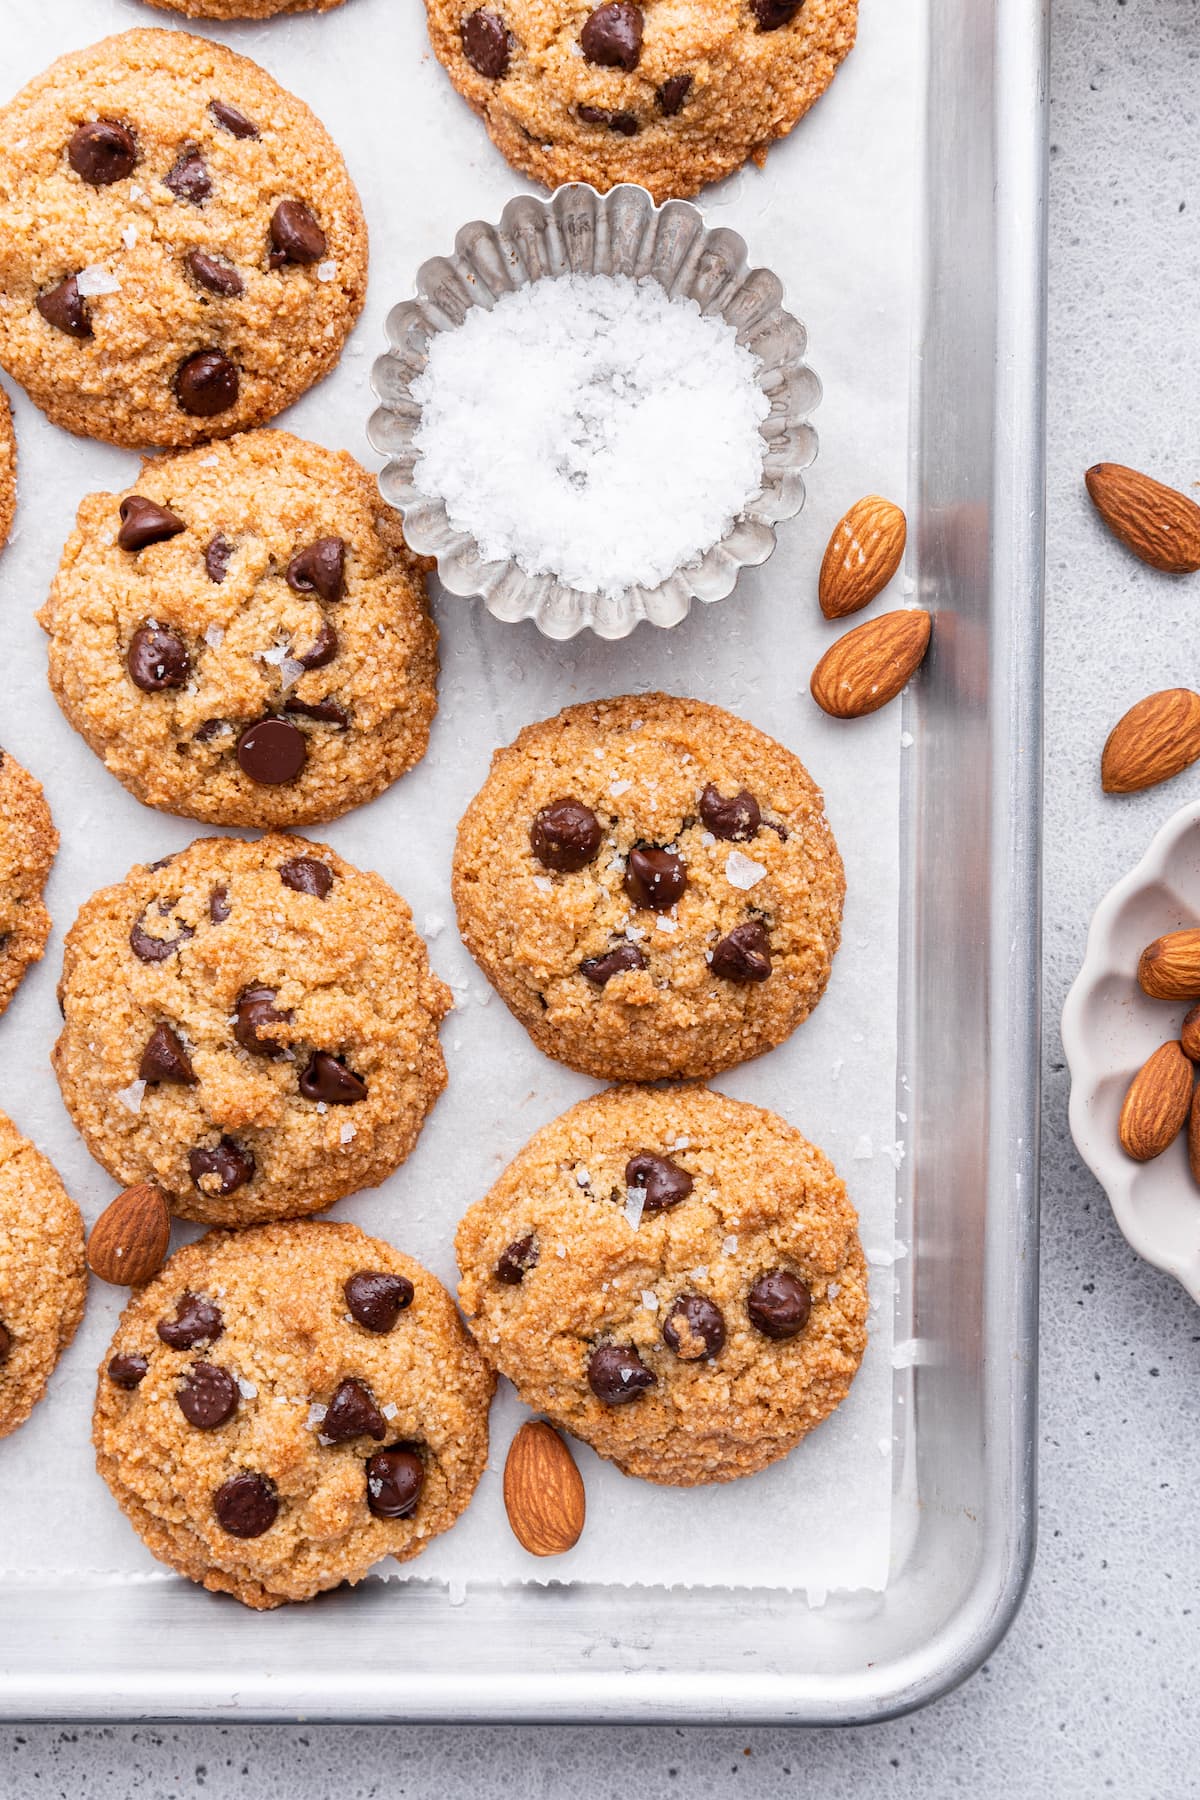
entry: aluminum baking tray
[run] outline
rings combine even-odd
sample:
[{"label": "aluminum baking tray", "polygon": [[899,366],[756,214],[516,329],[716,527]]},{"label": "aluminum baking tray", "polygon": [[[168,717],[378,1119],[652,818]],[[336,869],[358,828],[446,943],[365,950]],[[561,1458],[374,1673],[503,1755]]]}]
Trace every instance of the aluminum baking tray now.
[{"label": "aluminum baking tray", "polygon": [[[996,1645],[1018,1606],[1033,1552],[1037,1262],[1041,562],[1046,0],[929,0],[915,372],[911,416],[910,535],[920,601],[936,612],[936,649],[906,706],[913,743],[903,790],[900,1051],[914,1098],[898,1200],[909,1254],[899,1266],[896,1335],[916,1342],[911,1365],[896,1371],[895,1538],[884,1594],[834,1594],[819,1608],[788,1592],[567,1586],[482,1588],[459,1608],[419,1579],[402,1590],[376,1583],[271,1615],[246,1615],[173,1582],[107,1585],[82,1578],[0,1585],[0,1716],[7,1718],[221,1718],[397,1720],[863,1722],[919,1706],[970,1674]],[[229,39],[271,65],[271,26]],[[134,5],[117,0],[104,11],[108,29],[147,22]],[[391,245],[386,277],[402,282],[411,266]],[[298,423],[321,436],[319,398]]]}]

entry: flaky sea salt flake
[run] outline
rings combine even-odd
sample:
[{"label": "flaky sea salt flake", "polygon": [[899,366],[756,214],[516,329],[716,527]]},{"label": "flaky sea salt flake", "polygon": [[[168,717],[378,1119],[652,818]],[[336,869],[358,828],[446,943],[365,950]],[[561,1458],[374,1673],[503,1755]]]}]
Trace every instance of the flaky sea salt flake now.
[{"label": "flaky sea salt flake", "polygon": [[125,1087],[115,1091],[115,1098],[131,1113],[136,1114],[140,1112],[147,1083],[140,1079],[136,1079]]},{"label": "flaky sea salt flake", "polygon": [[119,291],[121,284],[110,271],[99,265],[90,265],[79,272],[76,278],[77,291],[80,296],[89,298],[113,294]]},{"label": "flaky sea salt flake", "polygon": [[635,1187],[629,1187],[626,1191],[626,1199],[624,1207],[624,1215],[631,1228],[636,1232],[639,1228],[644,1209],[646,1193],[645,1188]]},{"label": "flaky sea salt flake", "polygon": [[735,848],[727,856],[725,868],[726,877],[730,884],[738,889],[748,891],[758,884],[767,874],[767,868]]}]

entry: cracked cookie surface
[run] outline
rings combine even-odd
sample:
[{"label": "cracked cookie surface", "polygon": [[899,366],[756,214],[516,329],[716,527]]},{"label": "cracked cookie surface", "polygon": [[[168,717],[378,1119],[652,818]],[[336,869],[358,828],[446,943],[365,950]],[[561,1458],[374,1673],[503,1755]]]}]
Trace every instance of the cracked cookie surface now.
[{"label": "cracked cookie surface", "polygon": [[160,1185],[177,1215],[215,1224],[243,1224],[321,1211],[348,1193],[379,1183],[406,1158],[447,1078],[436,1029],[450,1006],[450,993],[432,973],[406,904],[379,876],[353,868],[325,845],[274,833],[252,842],[229,838],[201,839],[156,866],[136,866],[124,880],[91,896],[67,935],[61,988],[65,1024],[51,1056],[67,1108],[92,1153],[123,1187],[145,1179]]},{"label": "cracked cookie surface", "polygon": [[0,750],[0,1014],[8,1007],[28,967],[43,957],[52,921],[41,897],[60,841],[40,784],[6,751]]},{"label": "cracked cookie surface", "polygon": [[148,459],[128,491],[87,495],[39,619],[48,633],[50,684],[69,721],[139,801],[206,822],[266,826],[326,821],[375,797],[422,758],[436,706],[437,634],[428,609],[423,562],[406,549],[399,515],[382,503],[374,479],[346,452],[333,452],[284,432],[265,429],[169,457]]},{"label": "cracked cookie surface", "polygon": [[489,1192],[463,1217],[456,1238],[462,1304],[482,1352],[513,1382],[522,1400],[632,1475],[671,1486],[726,1481],[754,1472],[786,1454],[845,1399],[866,1346],[867,1274],[854,1208],[828,1158],[775,1114],[697,1087],[659,1091],[625,1087],[590,1097],[538,1132]]},{"label": "cracked cookie surface", "polygon": [[59,1357],[73,1339],[84,1310],[87,1281],[82,1217],[48,1159],[0,1112],[0,1439],[22,1424],[44,1392]]},{"label": "cracked cookie surface", "polygon": [[839,941],[845,876],[819,791],[796,756],[756,728],[709,704],[655,693],[586,703],[528,727],[493,759],[490,774],[460,823],[454,862],[454,894],[463,941],[541,1050],[599,1079],[630,1080],[706,1076],[757,1055],[784,1040],[821,999]]},{"label": "cracked cookie surface", "polygon": [[488,1455],[488,1410],[495,1381],[442,1285],[411,1258],[349,1224],[308,1221],[213,1233],[179,1250],[157,1277],[130,1300],[99,1370],[93,1429],[99,1471],[150,1552],[192,1580],[262,1610],[362,1579],[380,1558],[408,1561],[456,1520],[470,1500]]}]

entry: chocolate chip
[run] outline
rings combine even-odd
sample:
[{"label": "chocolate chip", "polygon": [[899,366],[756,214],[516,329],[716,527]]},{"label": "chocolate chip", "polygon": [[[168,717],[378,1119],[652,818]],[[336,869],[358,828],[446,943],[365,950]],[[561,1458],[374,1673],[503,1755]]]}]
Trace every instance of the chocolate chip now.
[{"label": "chocolate chip", "polygon": [[327,247],[326,237],[310,208],[300,201],[284,200],[276,206],[270,222],[270,237],[274,248],[269,259],[271,267],[278,267],[285,263],[308,265],[320,261],[325,255]]},{"label": "chocolate chip", "polygon": [[345,544],[341,537],[332,535],[320,538],[298,552],[288,563],[285,573],[286,582],[295,592],[305,595],[314,593],[323,600],[332,604],[341,600],[344,594]]},{"label": "chocolate chip", "polygon": [[464,56],[471,67],[488,79],[500,81],[508,72],[512,41],[503,21],[495,12],[485,9],[478,9],[467,16],[462,25],[462,40]]},{"label": "chocolate chip", "polygon": [[244,280],[236,268],[222,260],[203,251],[193,250],[184,257],[185,266],[195,282],[206,291],[222,298],[233,298],[242,296],[246,290]]},{"label": "chocolate chip", "polygon": [[331,1105],[351,1105],[365,1101],[368,1092],[366,1082],[349,1070],[341,1060],[318,1050],[311,1058],[299,1081],[299,1091],[305,1098]]},{"label": "chocolate chip", "polygon": [[280,1506],[273,1485],[260,1474],[244,1472],[225,1482],[215,1493],[213,1504],[218,1520],[226,1532],[241,1539],[250,1539],[262,1535],[274,1524]]},{"label": "chocolate chip", "polygon": [[274,1005],[276,990],[265,986],[253,986],[243,991],[236,1004],[235,1013],[234,1036],[238,1044],[253,1054],[269,1058],[276,1058],[284,1054],[285,1047],[275,1038],[265,1038],[260,1035],[266,1027],[291,1021],[291,1011],[278,1011]]},{"label": "chocolate chip", "polygon": [[752,1324],[763,1336],[780,1341],[789,1339],[803,1330],[811,1311],[811,1296],[807,1285],[790,1271],[778,1268],[761,1275],[753,1284],[747,1299],[747,1310]]},{"label": "chocolate chip", "polygon": [[657,1385],[657,1377],[643,1363],[634,1347],[607,1343],[596,1347],[589,1359],[587,1373],[589,1385],[598,1399],[609,1405],[622,1405],[636,1400],[644,1392]]},{"label": "chocolate chip", "polygon": [[668,910],[681,897],[687,886],[687,865],[676,852],[656,848],[644,849],[635,848],[631,851],[624,881],[624,891],[636,907],[660,912]]},{"label": "chocolate chip", "polygon": [[664,1321],[662,1335],[668,1346],[684,1361],[692,1361],[717,1355],[727,1341],[723,1315],[715,1303],[707,1297],[699,1294],[683,1294],[676,1299]]},{"label": "chocolate chip", "polygon": [[333,660],[338,651],[338,637],[334,628],[327,621],[322,620],[311,648],[304,652],[293,652],[294,660],[298,662],[307,670],[323,667]]},{"label": "chocolate chip", "polygon": [[135,923],[130,932],[130,945],[137,958],[144,963],[154,963],[164,961],[179,950],[180,946],[194,935],[193,929],[180,922],[175,937],[154,937],[144,929],[144,912]]},{"label": "chocolate chip", "polygon": [[613,112],[593,106],[581,105],[577,110],[577,115],[582,122],[605,127],[609,130],[628,137],[636,136],[641,128],[635,115],[626,111]]},{"label": "chocolate chip", "polygon": [[232,1417],[238,1406],[239,1390],[236,1382],[225,1368],[204,1362],[193,1364],[176,1393],[177,1404],[189,1423],[199,1429],[209,1430],[220,1426]]},{"label": "chocolate chip", "polygon": [[113,1384],[127,1391],[132,1391],[138,1387],[148,1371],[148,1359],[144,1354],[117,1354],[107,1364],[107,1374]]},{"label": "chocolate chip", "polygon": [[259,134],[258,127],[234,106],[220,99],[213,99],[209,104],[209,110],[219,124],[237,138],[242,139],[258,138]]},{"label": "chocolate chip", "polygon": [[217,885],[212,888],[209,899],[209,915],[211,923],[218,924],[224,922],[230,915],[230,908],[228,896],[228,889],[223,885]]},{"label": "chocolate chip", "polygon": [[284,885],[300,893],[321,899],[326,898],[334,883],[335,875],[328,865],[318,859],[298,856],[279,865],[280,878]]},{"label": "chocolate chip", "polygon": [[680,112],[687,99],[693,85],[693,76],[689,73],[672,77],[660,84],[656,91],[656,101],[664,117],[673,117]]},{"label": "chocolate chip", "polygon": [[348,1308],[354,1319],[366,1329],[382,1334],[392,1330],[400,1314],[411,1305],[415,1291],[412,1282],[402,1276],[388,1272],[362,1270],[345,1280],[343,1290]]},{"label": "chocolate chip", "polygon": [[175,393],[182,409],[193,416],[213,417],[233,407],[238,400],[240,385],[237,369],[227,356],[219,350],[207,349],[198,352],[186,359],[178,368],[174,383]]},{"label": "chocolate chip", "polygon": [[790,22],[801,9],[804,0],[750,0],[750,9],[756,21],[759,32],[765,32],[777,29]]},{"label": "chocolate chip", "polygon": [[215,584],[221,584],[225,579],[229,563],[234,551],[234,545],[219,532],[208,543],[204,556],[204,567],[209,580]]},{"label": "chocolate chip", "polygon": [[644,1212],[651,1213],[667,1210],[680,1203],[690,1195],[694,1185],[692,1175],[668,1158],[643,1150],[630,1158],[625,1169],[625,1187],[644,1191]]},{"label": "chocolate chip", "polygon": [[534,855],[544,866],[559,872],[577,872],[593,860],[600,846],[602,835],[600,823],[592,809],[573,797],[564,797],[553,802],[538,813],[530,829],[530,842]]},{"label": "chocolate chip", "polygon": [[135,553],[152,544],[171,539],[187,530],[185,522],[169,508],[139,495],[129,495],[122,500],[119,507],[120,525],[117,536],[117,544],[121,549]]},{"label": "chocolate chip", "polygon": [[237,741],[236,753],[239,764],[248,777],[260,785],[283,785],[295,779],[306,765],[307,749],[304,735],[297,726],[281,718],[267,717],[244,728]]},{"label": "chocolate chip", "polygon": [[386,1422],[366,1385],[354,1378],[346,1378],[339,1384],[318,1427],[321,1438],[337,1444],[366,1434],[379,1442],[387,1433]]},{"label": "chocolate chip", "polygon": [[256,1161],[251,1151],[229,1136],[222,1136],[218,1144],[210,1148],[197,1147],[189,1152],[188,1162],[190,1175],[195,1186],[207,1195],[227,1196],[250,1182],[256,1171]]},{"label": "chocolate chip", "polygon": [[184,149],[162,181],[177,199],[199,205],[211,194],[211,180],[204,160],[198,149],[193,146]]},{"label": "chocolate chip", "polygon": [[374,1516],[386,1519],[400,1519],[410,1517],[416,1508],[425,1478],[424,1466],[419,1455],[407,1449],[394,1448],[374,1453],[366,1463],[366,1481],[368,1508]]},{"label": "chocolate chip", "polygon": [[193,735],[195,740],[204,743],[210,742],[218,736],[232,729],[228,722],[219,718],[209,718],[201,723],[196,729]]},{"label": "chocolate chip", "polygon": [[106,186],[125,179],[130,175],[138,160],[136,143],[132,134],[125,126],[114,121],[98,120],[78,125],[69,142],[67,153],[70,167],[89,185]]},{"label": "chocolate chip", "polygon": [[520,1285],[526,1274],[536,1267],[539,1259],[539,1248],[534,1234],[529,1234],[509,1244],[498,1259],[495,1272],[498,1280],[507,1285]]},{"label": "chocolate chip", "polygon": [[739,984],[755,983],[767,980],[772,971],[769,938],[766,928],[760,920],[754,919],[739,925],[717,943],[712,953],[710,968],[714,976]]},{"label": "chocolate chip", "polygon": [[0,1366],[6,1363],[11,1353],[13,1340],[11,1334],[6,1326],[0,1321]]},{"label": "chocolate chip", "polygon": [[316,722],[330,724],[340,730],[348,729],[350,721],[349,714],[335,702],[328,700],[309,702],[290,696],[284,703],[284,713],[304,717]]},{"label": "chocolate chip", "polygon": [[611,0],[591,12],[582,29],[580,43],[586,60],[599,66],[616,67],[631,73],[638,65],[641,54],[644,22],[641,8],[624,0]]},{"label": "chocolate chip", "polygon": [[133,635],[126,656],[126,665],[131,679],[138,688],[147,693],[183,688],[187,683],[191,670],[190,658],[183,642],[177,634],[155,625],[147,624],[138,628]]},{"label": "chocolate chip", "polygon": [[603,988],[615,975],[631,970],[644,969],[647,965],[645,957],[636,944],[626,941],[616,945],[609,951],[599,956],[585,960],[580,965],[580,971],[590,983]]},{"label": "chocolate chip", "polygon": [[79,294],[77,277],[72,275],[36,299],[37,310],[50,325],[69,336],[82,340],[91,338],[93,334],[89,315],[83,297]]},{"label": "chocolate chip", "polygon": [[170,1347],[177,1350],[188,1350],[203,1342],[215,1342],[224,1332],[224,1323],[221,1311],[212,1301],[188,1291],[177,1302],[174,1319],[160,1318],[156,1327],[159,1338]]},{"label": "chocolate chip", "polygon": [[741,789],[731,797],[724,798],[713,784],[707,784],[700,796],[699,809],[701,819],[713,836],[726,841],[745,841],[755,836],[762,822],[761,810],[755,796],[745,789]]},{"label": "chocolate chip", "polygon": [[185,1047],[173,1029],[165,1023],[160,1023],[153,1030],[142,1054],[138,1071],[138,1078],[149,1084],[167,1082],[184,1085],[195,1085],[197,1080]]}]

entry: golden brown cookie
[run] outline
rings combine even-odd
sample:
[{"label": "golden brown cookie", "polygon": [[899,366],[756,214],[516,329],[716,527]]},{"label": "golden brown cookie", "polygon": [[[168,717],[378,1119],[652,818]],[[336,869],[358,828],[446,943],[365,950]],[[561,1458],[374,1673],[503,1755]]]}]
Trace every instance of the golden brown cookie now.
[{"label": "golden brown cookie", "polygon": [[283,14],[293,14],[303,12],[325,12],[343,3],[343,0],[147,0],[148,4],[194,18],[223,20],[262,19]]},{"label": "golden brown cookie", "polygon": [[11,408],[6,392],[0,387],[0,550],[4,547],[10,534],[14,518],[16,501],[16,443]]},{"label": "golden brown cookie", "polygon": [[842,1182],[825,1156],[778,1116],[698,1087],[661,1091],[625,1087],[587,1098],[535,1135],[486,1196],[466,1213],[456,1237],[462,1303],[483,1354],[514,1383],[522,1400],[632,1475],[677,1487],[730,1480],[752,1473],[789,1452],[845,1398],[865,1350],[868,1278],[854,1211]]},{"label": "golden brown cookie", "polygon": [[436,1028],[450,1006],[450,993],[432,973],[406,904],[379,876],[353,868],[326,846],[276,833],[254,841],[206,838],[155,865],[135,867],[123,882],[91,896],[67,936],[60,994],[65,1020],[52,1057],[66,1106],[92,1153],[123,1187],[145,1179],[158,1184],[179,1216],[232,1226],[320,1211],[348,1193],[379,1183],[407,1157],[447,1077]]},{"label": "golden brown cookie", "polygon": [[493,1376],[468,1336],[447,1290],[415,1261],[349,1224],[291,1222],[240,1232],[217,1231],[178,1251],[156,1279],[130,1301],[99,1371],[93,1433],[99,1471],[152,1553],[192,1580],[262,1610],[362,1579],[381,1557],[409,1560],[456,1521],[470,1499],[486,1461]]},{"label": "golden brown cookie", "polygon": [[819,791],[795,755],[750,725],[711,705],[656,693],[581,704],[526,729],[493,759],[491,773],[461,821],[454,863],[454,893],[463,940],[519,1020],[544,1052],[599,1079],[634,1080],[710,1075],[779,1044],[813,1009],[824,990],[839,941],[844,874]]},{"label": "golden brown cookie", "polygon": [[692,194],[752,159],[762,164],[773,141],[788,133],[826,89],[855,41],[857,0],[650,0],[643,6],[617,1],[592,8],[575,0],[498,0],[483,8],[468,0],[426,0],[431,43],[455,86],[482,117],[495,144],[514,167],[551,188],[568,181],[587,181],[603,192],[619,182],[640,183],[659,200]]},{"label": "golden brown cookie", "polygon": [[21,1425],[41,1397],[59,1357],[73,1339],[83,1313],[87,1283],[83,1224],[78,1207],[68,1195],[51,1163],[0,1112],[0,1439]]},{"label": "golden brown cookie", "polygon": [[424,564],[405,547],[399,515],[383,504],[374,479],[351,457],[274,430],[248,433],[172,457],[149,459],[126,494],[86,496],[40,619],[50,636],[49,681],[68,719],[127,788],[145,803],[211,823],[269,826],[325,821],[375,797],[423,756],[436,706],[437,640],[425,593]]},{"label": "golden brown cookie", "polygon": [[367,242],[361,207],[339,151],[310,110],[254,63],[217,44],[176,30],[133,30],[64,56],[0,112],[0,360],[57,425],[123,445],[180,446],[265,423],[332,369],[365,297]]},{"label": "golden brown cookie", "polygon": [[40,784],[9,753],[0,749],[0,1014],[7,1008],[29,965],[43,958],[52,921],[41,897],[60,841]]}]

